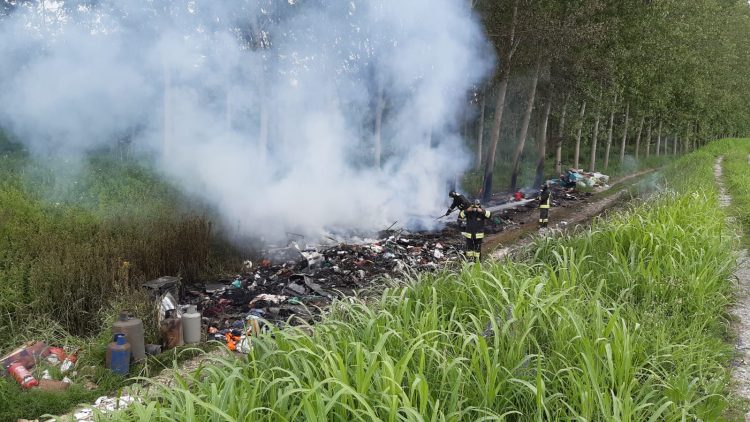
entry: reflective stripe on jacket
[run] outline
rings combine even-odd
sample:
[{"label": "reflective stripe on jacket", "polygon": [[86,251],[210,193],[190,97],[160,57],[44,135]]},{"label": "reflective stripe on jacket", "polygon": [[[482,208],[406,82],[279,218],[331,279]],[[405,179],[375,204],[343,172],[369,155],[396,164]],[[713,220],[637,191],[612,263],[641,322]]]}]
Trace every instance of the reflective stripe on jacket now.
[{"label": "reflective stripe on jacket", "polygon": [[485,210],[480,207],[472,206],[464,210],[459,213],[459,218],[466,221],[466,225],[464,237],[471,238],[472,236],[477,239],[485,237],[483,232],[485,220],[491,217],[490,211]]},{"label": "reflective stripe on jacket", "polygon": [[540,200],[540,204],[539,208],[550,208],[551,204],[551,194],[549,191],[545,192],[543,191],[540,196],[539,198]]}]

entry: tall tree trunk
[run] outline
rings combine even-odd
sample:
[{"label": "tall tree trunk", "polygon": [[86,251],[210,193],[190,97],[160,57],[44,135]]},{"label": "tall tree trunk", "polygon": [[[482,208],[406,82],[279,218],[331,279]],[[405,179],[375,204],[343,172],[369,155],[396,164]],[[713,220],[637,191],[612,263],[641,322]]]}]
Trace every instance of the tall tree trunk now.
[{"label": "tall tree trunk", "polygon": [[511,192],[515,192],[517,185],[517,181],[519,170],[519,166],[526,140],[530,123],[531,117],[534,107],[535,98],[539,76],[542,65],[542,60],[541,56],[537,60],[536,69],[532,80],[529,98],[526,109],[524,113],[519,140],[514,153],[511,169],[511,175],[509,189]]},{"label": "tall tree trunk", "polygon": [[232,102],[232,86],[228,81],[226,85],[225,108],[225,126],[227,131],[232,131],[232,117],[233,113]]},{"label": "tall tree trunk", "polygon": [[164,104],[163,141],[162,150],[163,158],[167,159],[171,156],[171,152],[173,144],[173,132],[174,128],[173,119],[173,102],[172,95],[171,72],[165,60],[163,63],[164,83],[164,92],[163,96]]},{"label": "tall tree trunk", "polygon": [[[267,156],[268,150],[269,128],[269,118],[270,114],[269,109],[268,98],[264,95],[262,95],[260,101],[260,114],[259,137],[259,151],[261,162],[265,161]],[[265,88],[261,90],[265,93]]]},{"label": "tall tree trunk", "polygon": [[482,90],[482,94],[481,99],[479,124],[477,140],[476,163],[476,169],[477,171],[481,169],[482,159],[483,145],[484,129],[484,125],[486,105],[486,86],[484,86]]},{"label": "tall tree trunk", "polygon": [[635,153],[635,155],[636,161],[639,157],[640,142],[645,119],[645,116],[642,116],[637,133],[636,140]]},{"label": "tall tree trunk", "polygon": [[657,140],[655,152],[656,152],[656,156],[660,155],[661,142],[662,128],[662,122],[660,118],[659,123],[657,135]]},{"label": "tall tree trunk", "polygon": [[[270,126],[270,118],[272,105],[270,101],[270,97],[267,88],[267,76],[265,68],[265,59],[261,55],[261,60],[256,69],[255,69],[259,90],[258,94],[259,98],[259,123],[258,142],[259,158],[262,163],[265,163],[268,154],[269,134],[272,130],[277,137],[277,131]],[[261,33],[257,25],[257,21],[253,20],[252,24],[253,31],[257,34]]]},{"label": "tall tree trunk", "polygon": [[616,91],[615,95],[612,108],[609,119],[609,123],[607,143],[605,148],[604,167],[606,169],[608,169],[609,162],[610,152],[613,136],[614,120],[615,110],[617,106],[618,98],[618,94]]},{"label": "tall tree trunk", "polygon": [[580,166],[580,146],[582,135],[582,129],[584,125],[586,105],[585,99],[582,104],[579,118],[579,122],[576,136],[576,140],[574,154],[574,168],[579,170]]},{"label": "tall tree trunk", "polygon": [[564,130],[566,117],[567,105],[571,94],[566,94],[563,104],[562,109],[560,120],[558,135],[556,144],[555,159],[555,171],[557,174],[561,174],[562,147],[564,139]]},{"label": "tall tree trunk", "polygon": [[677,150],[678,144],[680,141],[680,139],[678,135],[676,133],[673,140],[673,155],[676,156],[677,154]]},{"label": "tall tree trunk", "polygon": [[491,136],[490,143],[485,161],[485,165],[483,189],[483,201],[488,203],[491,198],[492,192],[493,173],[496,155],[497,146],[500,138],[502,126],[503,116],[505,105],[505,100],[510,73],[510,69],[503,65],[503,68],[498,86],[498,90],[495,103],[495,111],[493,117],[493,122],[491,130]]},{"label": "tall tree trunk", "polygon": [[597,106],[598,109],[596,113],[594,128],[593,132],[591,148],[590,161],[589,171],[591,172],[595,171],[596,157],[598,136],[600,119],[600,105]]},{"label": "tall tree trunk", "polygon": [[376,102],[375,113],[374,144],[374,150],[373,163],[374,167],[379,169],[381,166],[382,144],[381,140],[382,126],[382,119],[385,106],[385,102],[382,81],[379,82]]},{"label": "tall tree trunk", "polygon": [[649,121],[647,132],[646,151],[646,158],[649,158],[650,154],[651,143],[652,135],[652,123],[653,122]]},{"label": "tall tree trunk", "polygon": [[624,162],[625,152],[627,141],[627,137],[629,125],[629,104],[626,105],[626,110],[623,134],[620,151],[620,164],[622,165]]},{"label": "tall tree trunk", "polygon": [[255,69],[255,77],[257,78],[259,90],[258,94],[260,104],[259,117],[258,148],[259,158],[262,163],[265,163],[268,154],[269,134],[273,130],[274,139],[279,139],[277,127],[271,127],[270,122],[271,108],[275,106],[271,102],[269,94],[267,90],[267,79],[266,68],[267,60],[266,55],[262,52],[267,47],[264,43],[257,17],[252,17],[249,23],[254,37],[257,41],[252,47],[261,53],[260,61]]},{"label": "tall tree trunk", "polygon": [[518,44],[515,34],[517,20],[519,0],[514,0],[508,47],[502,61],[502,68],[499,83],[495,109],[495,113],[493,117],[492,133],[490,145],[487,154],[485,165],[483,189],[483,201],[488,203],[492,196],[492,183],[497,147],[501,132],[503,115],[508,83],[510,77],[511,61]]},{"label": "tall tree trunk", "polygon": [[546,152],[548,123],[552,105],[552,99],[551,95],[552,91],[551,88],[549,94],[545,107],[538,140],[538,152],[539,154],[537,162],[534,184],[534,188],[539,188],[542,184],[544,180],[544,168]]},{"label": "tall tree trunk", "polygon": [[683,154],[687,154],[689,152],[690,142],[691,142],[690,135],[691,124],[689,123],[688,122],[686,129],[685,140],[683,144]]}]

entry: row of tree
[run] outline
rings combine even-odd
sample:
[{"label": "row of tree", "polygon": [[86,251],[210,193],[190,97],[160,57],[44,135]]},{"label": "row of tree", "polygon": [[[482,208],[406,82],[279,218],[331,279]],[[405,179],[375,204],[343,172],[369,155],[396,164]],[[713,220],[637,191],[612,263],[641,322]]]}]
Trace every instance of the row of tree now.
[{"label": "row of tree", "polygon": [[[490,78],[468,92],[463,120],[463,137],[476,154],[476,171],[482,173],[485,200],[497,189],[517,189],[525,156],[535,156],[534,185],[541,184],[550,158],[559,173],[565,164],[577,168],[587,166],[589,170],[607,170],[617,157],[618,165],[627,159],[688,151],[715,137],[748,133],[750,126],[750,56],[745,45],[750,36],[750,7],[746,0],[466,0],[480,22],[496,54],[495,67]],[[209,22],[229,22],[229,26],[207,29],[233,33],[248,52],[261,53],[249,77],[256,80],[259,109],[254,112],[259,142],[264,149],[273,147],[274,115],[267,83],[298,64],[278,64],[296,55],[273,51],[280,41],[317,37],[332,44],[325,53],[345,57],[330,74],[350,81],[354,75],[366,81],[369,99],[358,123],[366,164],[381,168],[389,153],[384,128],[402,100],[403,92],[392,91],[379,68],[388,50],[399,47],[391,32],[357,22],[356,1],[334,5],[321,2],[319,7],[339,7],[359,36],[344,33],[327,36],[281,27],[279,23],[297,16],[302,9],[316,5],[318,0],[279,2],[271,0],[241,0],[232,6],[231,16],[205,20]],[[184,2],[165,0],[143,4],[147,10],[137,18],[147,20],[160,14],[187,13]],[[8,16],[23,5],[32,4],[45,23],[50,20],[43,2],[0,0],[0,18]],[[164,109],[165,145],[171,144],[170,94],[173,81],[166,66],[164,74]],[[81,14],[100,1],[66,1],[70,14]],[[226,88],[227,125],[237,121],[232,90]],[[507,179],[507,186],[493,186],[493,181]],[[145,28],[159,26],[139,22]]]},{"label": "row of tree", "polygon": [[[473,0],[472,4],[481,18],[498,56],[497,72],[485,85],[477,87],[468,100],[477,111],[476,118],[468,122],[465,133],[475,140],[477,169],[483,168],[483,193],[488,200],[493,188],[493,174],[498,168],[498,159],[509,162],[508,189],[517,189],[521,157],[527,147],[530,132],[537,134],[536,186],[543,181],[545,160],[554,159],[556,172],[562,171],[563,148],[572,150],[571,166],[577,168],[587,164],[589,170],[609,169],[614,151],[621,164],[628,153],[637,159],[645,156],[686,152],[715,137],[749,133],[750,57],[745,43],[750,37],[750,8],[746,0]],[[581,155],[584,141],[590,149],[587,162]],[[497,147],[507,144],[506,157],[500,158]],[[507,110],[520,109],[516,116],[507,116]],[[509,86],[518,97],[508,98]]]}]

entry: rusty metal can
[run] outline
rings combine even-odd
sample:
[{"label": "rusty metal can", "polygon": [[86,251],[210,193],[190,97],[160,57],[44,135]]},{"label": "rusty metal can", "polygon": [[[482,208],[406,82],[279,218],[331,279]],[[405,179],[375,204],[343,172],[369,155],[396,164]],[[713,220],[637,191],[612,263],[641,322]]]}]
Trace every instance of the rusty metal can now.
[{"label": "rusty metal can", "polygon": [[10,365],[8,369],[9,372],[22,388],[28,389],[33,387],[38,386],[38,382],[29,371],[23,364],[17,362]]}]

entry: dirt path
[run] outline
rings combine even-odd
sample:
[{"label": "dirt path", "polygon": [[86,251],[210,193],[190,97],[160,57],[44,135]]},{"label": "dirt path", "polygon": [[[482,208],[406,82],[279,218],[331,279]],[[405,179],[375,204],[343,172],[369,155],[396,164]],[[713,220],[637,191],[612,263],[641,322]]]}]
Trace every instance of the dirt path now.
[{"label": "dirt path", "polygon": [[[571,229],[587,222],[613,208],[618,202],[622,201],[627,192],[624,188],[633,183],[641,177],[654,172],[653,168],[623,177],[612,184],[608,189],[599,191],[593,196],[584,200],[586,202],[579,206],[567,207],[554,207],[550,212],[551,231]],[[485,240],[484,249],[495,259],[500,259],[507,255],[511,250],[524,246],[531,241],[532,235],[538,232],[538,211],[531,212],[521,221],[521,225],[512,229],[490,236]],[[611,190],[617,190],[613,194],[608,194]]]},{"label": "dirt path", "polygon": [[[747,249],[742,249],[738,257],[737,267],[734,273],[736,284],[736,301],[732,307],[731,312],[735,318],[732,327],[736,335],[736,355],[732,362],[732,376],[736,394],[743,399],[750,401],[750,260]],[[719,190],[719,198],[720,206],[725,208],[731,205],[731,198],[726,191],[722,178],[722,165],[723,157],[718,157],[714,167],[714,173]],[[735,226],[735,218],[730,216],[727,221],[731,226]],[[744,415],[745,421],[750,422],[750,411]]]}]

